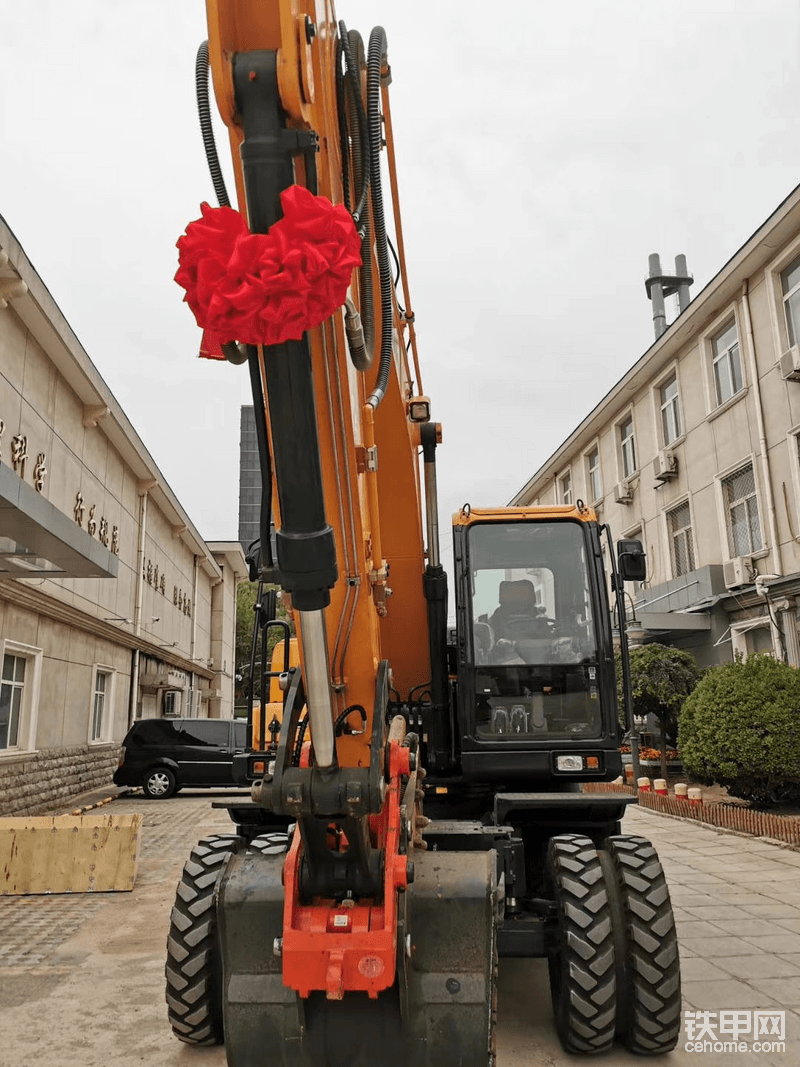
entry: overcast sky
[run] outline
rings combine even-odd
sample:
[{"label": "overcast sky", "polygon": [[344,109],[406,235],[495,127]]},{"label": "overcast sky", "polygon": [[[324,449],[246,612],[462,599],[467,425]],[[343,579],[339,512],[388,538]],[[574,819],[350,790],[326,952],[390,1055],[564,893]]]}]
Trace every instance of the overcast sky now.
[{"label": "overcast sky", "polygon": [[[506,0],[505,4],[444,0],[340,0],[336,14],[365,35],[379,21],[387,30],[392,75],[392,105],[405,235],[424,386],[445,429],[439,477],[443,526],[459,504],[504,504],[653,341],[651,314],[643,283],[648,254],[657,250],[666,264],[685,252],[699,291],[799,181],[800,9],[797,0],[648,0]],[[199,332],[175,282],[177,238],[205,200],[214,202],[196,119],[192,66],[197,46],[206,35],[203,0],[0,0],[0,210],[202,535],[209,540],[237,538],[239,406],[249,401],[246,369],[196,360]]]}]

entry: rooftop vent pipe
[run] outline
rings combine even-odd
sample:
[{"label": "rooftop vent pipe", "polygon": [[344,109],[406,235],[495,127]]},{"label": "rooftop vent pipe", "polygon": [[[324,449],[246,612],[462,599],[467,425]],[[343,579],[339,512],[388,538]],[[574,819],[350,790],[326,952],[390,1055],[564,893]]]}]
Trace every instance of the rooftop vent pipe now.
[{"label": "rooftop vent pipe", "polygon": [[653,305],[653,321],[656,340],[667,330],[664,298],[677,293],[678,297],[679,313],[683,312],[690,302],[689,287],[694,281],[693,276],[688,273],[685,255],[676,255],[675,260],[675,269],[673,273],[662,272],[659,254],[649,255],[649,269],[645,281],[647,294]]}]

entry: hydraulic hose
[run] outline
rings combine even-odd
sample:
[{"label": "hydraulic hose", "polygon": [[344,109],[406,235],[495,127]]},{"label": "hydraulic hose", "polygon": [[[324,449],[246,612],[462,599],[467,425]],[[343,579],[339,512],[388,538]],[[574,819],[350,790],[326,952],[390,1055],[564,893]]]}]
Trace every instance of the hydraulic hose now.
[{"label": "hydraulic hose", "polygon": [[367,65],[367,111],[369,127],[370,153],[370,180],[375,249],[378,266],[381,300],[381,328],[380,359],[377,379],[373,390],[367,399],[367,403],[375,409],[384,397],[389,378],[392,359],[393,324],[392,277],[389,259],[382,193],[380,152],[382,140],[381,97],[381,71],[387,51],[387,40],[383,27],[378,26],[372,29],[369,42]]},{"label": "hydraulic hose", "polygon": [[210,111],[208,82],[209,74],[209,65],[208,42],[204,40],[199,47],[197,54],[195,68],[196,97],[201,131],[205,152],[214,189],[220,206],[230,206],[229,200],[216,149]]},{"label": "hydraulic hose", "polygon": [[336,68],[336,97],[339,132],[340,152],[342,164],[342,176],[343,201],[348,211],[351,211],[349,155],[349,139],[346,114],[345,101],[344,72],[342,68],[342,60],[346,60],[343,37],[341,33],[337,41]]},{"label": "hydraulic hose", "polygon": [[[204,40],[199,47],[196,58],[195,71],[196,98],[201,131],[206,157],[219,206],[230,206],[229,200],[217,153],[211,118],[208,87],[209,65],[208,42]],[[240,365],[247,361],[247,353],[234,342],[221,343],[222,353],[228,361],[235,365]]]},{"label": "hydraulic hose", "polygon": [[[374,308],[372,287],[370,206],[368,197],[370,178],[369,160],[370,156],[369,132],[361,89],[361,71],[364,58],[363,40],[357,31],[348,31],[343,20],[339,25],[339,47],[346,64],[346,73],[337,84],[341,92],[338,102],[339,106],[340,139],[342,146],[342,177],[348,209],[352,163],[352,183],[357,202],[352,214],[361,238],[361,264],[359,271],[360,315],[349,301],[344,319],[351,359],[356,369],[363,372],[370,369],[374,358]],[[350,131],[355,131],[351,141]]]},{"label": "hydraulic hose", "polygon": [[370,153],[369,128],[361,92],[361,66],[364,58],[363,41],[358,31],[347,31],[344,23],[340,22],[341,41],[346,63],[351,89],[347,102],[349,106],[351,126],[355,127],[357,131],[352,143],[354,174],[358,199],[353,211],[354,221],[358,227],[366,209],[370,177],[369,170],[364,168]]}]

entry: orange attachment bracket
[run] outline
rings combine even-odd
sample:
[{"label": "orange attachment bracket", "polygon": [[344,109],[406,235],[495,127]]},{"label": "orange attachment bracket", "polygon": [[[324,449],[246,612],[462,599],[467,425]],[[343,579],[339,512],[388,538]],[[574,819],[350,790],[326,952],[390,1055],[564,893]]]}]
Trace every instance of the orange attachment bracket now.
[{"label": "orange attachment bracket", "polygon": [[405,890],[408,883],[408,863],[406,855],[400,853],[401,833],[401,776],[410,774],[409,750],[393,740],[388,743],[390,778],[381,814],[369,820],[373,847],[384,849],[383,900],[343,901],[317,899],[307,905],[300,902],[299,877],[303,841],[297,828],[286,862],[284,877],[285,891],[282,966],[284,984],[305,998],[313,991],[324,991],[328,999],[339,1000],[349,991],[364,991],[373,999],[394,983],[396,967],[397,892]]}]

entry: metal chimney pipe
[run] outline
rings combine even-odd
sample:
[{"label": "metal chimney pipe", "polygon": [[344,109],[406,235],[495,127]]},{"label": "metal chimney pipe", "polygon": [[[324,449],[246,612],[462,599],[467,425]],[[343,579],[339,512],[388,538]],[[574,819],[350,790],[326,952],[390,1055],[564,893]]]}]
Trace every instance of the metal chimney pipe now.
[{"label": "metal chimney pipe", "polygon": [[688,279],[679,283],[678,288],[678,298],[679,312],[683,312],[690,302],[689,284],[688,280],[689,276],[686,257],[683,253],[675,256],[675,271],[678,279]]},{"label": "metal chimney pipe", "polygon": [[661,277],[660,255],[656,253],[649,256],[649,277],[659,279],[650,283],[650,297],[653,307],[653,321],[656,340],[665,332],[667,328],[664,299]]}]

